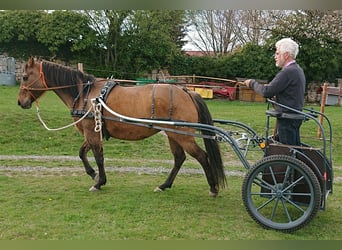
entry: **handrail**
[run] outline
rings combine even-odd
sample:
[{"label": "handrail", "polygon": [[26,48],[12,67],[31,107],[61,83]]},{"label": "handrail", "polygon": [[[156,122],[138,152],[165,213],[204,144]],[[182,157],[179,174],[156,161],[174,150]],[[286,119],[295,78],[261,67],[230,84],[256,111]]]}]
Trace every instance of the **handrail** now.
[{"label": "handrail", "polygon": [[[287,109],[298,114],[300,114],[307,118],[311,119],[312,120],[318,125],[322,132],[322,136],[323,146],[322,151],[323,149],[323,154],[326,155],[326,137],[325,133],[324,128],[321,123],[317,120],[315,116],[305,112],[294,109],[285,105],[279,103],[268,98],[267,97],[267,102]],[[330,131],[331,132],[332,131],[330,121],[329,123]],[[330,142],[331,142],[331,137],[332,134],[330,133]],[[321,113],[317,111],[314,113],[318,113],[321,114]],[[327,118],[325,115],[324,117],[329,121]],[[331,147],[331,143],[330,143],[330,147]],[[331,150],[330,152],[332,152]]]},{"label": "handrail", "polygon": [[[330,122],[327,116],[320,112],[303,108],[303,110],[310,111],[310,113],[303,112],[284,105],[272,100],[268,98],[267,102],[280,107],[286,108],[286,109],[298,114],[302,115],[303,117],[308,118],[312,120],[318,125],[320,130],[321,130],[322,141],[323,147],[321,152],[326,159],[326,144],[327,140],[326,136],[325,131],[322,125],[315,116],[315,114],[318,114],[323,116],[328,123],[329,129],[329,149],[330,147],[329,156],[329,162],[330,166],[332,166],[332,127]],[[327,163],[325,159],[324,158],[323,165],[324,175],[323,177],[324,181],[322,197],[326,200],[327,188],[326,179]],[[331,178],[333,178],[333,169],[331,168]],[[325,209],[326,202],[324,200],[323,205],[323,209]]]}]

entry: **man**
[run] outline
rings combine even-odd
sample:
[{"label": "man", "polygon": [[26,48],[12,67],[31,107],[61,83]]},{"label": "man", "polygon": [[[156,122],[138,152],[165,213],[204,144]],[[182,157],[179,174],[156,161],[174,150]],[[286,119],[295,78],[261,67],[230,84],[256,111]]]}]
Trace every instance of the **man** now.
[{"label": "man", "polygon": [[[281,69],[270,83],[264,85],[259,83],[253,79],[249,79],[244,82],[246,86],[253,89],[257,93],[267,98],[274,98],[275,101],[281,104],[297,110],[302,111],[304,104],[305,83],[306,79],[302,68],[297,64],[295,60],[299,50],[296,42],[289,38],[284,38],[275,43],[276,49],[275,56],[276,66],[281,68]],[[302,123],[302,119],[295,119],[277,118],[277,129],[279,140],[281,143],[300,146],[300,127]],[[285,113],[289,113],[294,112],[287,109],[277,106],[275,110]]]}]

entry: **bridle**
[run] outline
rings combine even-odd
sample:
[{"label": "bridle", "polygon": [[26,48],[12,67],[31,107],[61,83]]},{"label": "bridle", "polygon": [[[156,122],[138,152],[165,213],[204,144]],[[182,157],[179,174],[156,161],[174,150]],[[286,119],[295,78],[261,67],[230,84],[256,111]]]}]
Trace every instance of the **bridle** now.
[{"label": "bridle", "polygon": [[[38,78],[27,85],[23,86],[24,85],[20,85],[20,89],[23,90],[27,90],[30,96],[33,97],[34,100],[37,101],[37,99],[33,94],[31,91],[44,91],[49,89],[49,88],[46,83],[44,74],[42,68],[42,61],[39,66],[39,76]],[[38,81],[41,80],[43,85],[43,88],[37,88],[31,87]]]},{"label": "bridle", "polygon": [[[24,85],[20,85],[20,90],[26,90],[36,103],[38,104],[38,98],[34,96],[34,94],[30,91],[45,91],[62,89],[75,87],[76,86],[80,84],[67,85],[51,87],[48,86],[46,82],[45,77],[43,70],[43,62],[40,62],[39,67],[39,77],[27,85],[23,86]],[[40,80],[41,80],[42,82],[43,87],[37,88],[32,86]]]},{"label": "bridle", "polygon": [[[87,117],[94,108],[95,111],[95,107],[93,103],[90,107],[81,118],[74,122],[68,125],[64,126],[60,128],[54,128],[52,129],[47,127],[46,123],[43,120],[40,115],[39,103],[38,102],[38,97],[35,97],[33,93],[30,91],[44,91],[69,88],[76,86],[81,84],[66,85],[62,86],[49,87],[46,82],[43,70],[43,62],[40,62],[39,69],[39,77],[25,86],[21,85],[20,86],[20,90],[26,90],[33,99],[35,101],[38,119],[47,130],[52,131],[56,131],[64,129],[75,125],[80,122]],[[33,87],[34,84],[39,81],[40,79],[42,82],[43,87],[37,88]]]}]

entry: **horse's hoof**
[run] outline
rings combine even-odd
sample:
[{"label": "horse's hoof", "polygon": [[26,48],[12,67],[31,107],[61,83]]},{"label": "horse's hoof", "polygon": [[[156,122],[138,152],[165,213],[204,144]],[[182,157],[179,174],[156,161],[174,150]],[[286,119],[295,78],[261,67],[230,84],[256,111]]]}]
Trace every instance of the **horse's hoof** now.
[{"label": "horse's hoof", "polygon": [[217,197],[218,193],[213,192],[209,191],[209,196],[213,197]]},{"label": "horse's hoof", "polygon": [[163,192],[163,190],[161,188],[157,187],[154,189],[154,192]]},{"label": "horse's hoof", "polygon": [[96,192],[101,190],[93,186],[88,190],[91,192]]}]

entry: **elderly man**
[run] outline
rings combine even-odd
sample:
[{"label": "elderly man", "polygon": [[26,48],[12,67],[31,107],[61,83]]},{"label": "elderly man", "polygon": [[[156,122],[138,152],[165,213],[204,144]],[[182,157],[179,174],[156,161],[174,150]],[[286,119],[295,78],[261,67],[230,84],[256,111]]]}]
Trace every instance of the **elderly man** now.
[{"label": "elderly man", "polygon": [[[275,56],[276,66],[281,68],[281,69],[270,83],[263,85],[252,79],[248,79],[244,83],[247,87],[251,88],[257,93],[267,98],[272,98],[273,96],[276,102],[297,110],[302,111],[304,104],[305,83],[306,81],[305,75],[301,67],[297,64],[295,60],[299,50],[296,42],[289,38],[284,38],[275,43],[276,49]],[[302,123],[302,119],[297,119],[277,118],[277,131],[279,139],[279,142],[291,145],[300,145],[300,127]],[[290,110],[279,107],[275,107],[276,110],[285,113],[291,113]]]}]

